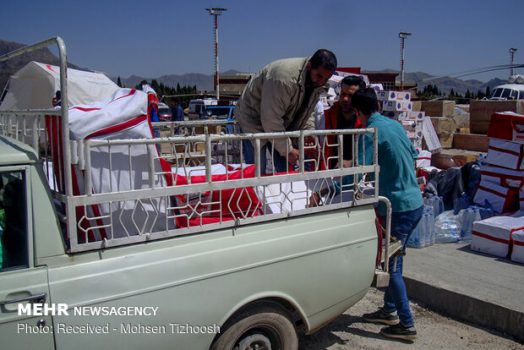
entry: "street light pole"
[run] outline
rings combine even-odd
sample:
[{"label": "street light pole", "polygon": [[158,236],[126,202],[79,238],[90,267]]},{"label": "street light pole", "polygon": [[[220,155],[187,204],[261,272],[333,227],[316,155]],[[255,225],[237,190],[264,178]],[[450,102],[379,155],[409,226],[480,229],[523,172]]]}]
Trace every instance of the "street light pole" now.
[{"label": "street light pole", "polygon": [[517,50],[516,48],[511,48],[509,49],[510,57],[510,65],[511,63],[510,70],[510,77],[514,75],[514,66],[513,68],[514,62],[514,55]]},{"label": "street light pole", "polygon": [[219,90],[220,86],[219,81],[219,62],[218,39],[218,16],[222,14],[222,13],[228,9],[222,8],[208,8],[206,9],[214,18],[214,48],[215,70],[215,88],[217,99],[218,101],[220,98],[220,94]]},{"label": "street light pole", "polygon": [[400,60],[400,65],[401,73],[400,88],[402,90],[404,90],[404,58],[405,40],[407,37],[411,35],[411,33],[407,32],[401,32],[399,33],[400,43],[400,55],[401,53]]}]

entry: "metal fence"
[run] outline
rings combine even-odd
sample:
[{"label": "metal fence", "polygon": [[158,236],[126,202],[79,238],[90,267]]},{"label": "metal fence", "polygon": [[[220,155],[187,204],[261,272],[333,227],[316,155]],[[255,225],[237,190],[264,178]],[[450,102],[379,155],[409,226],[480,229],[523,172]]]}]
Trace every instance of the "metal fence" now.
[{"label": "metal fence", "polygon": [[[61,61],[62,106],[58,109],[15,111],[0,111],[0,133],[30,145],[37,151],[41,165],[57,204],[56,208],[68,231],[64,232],[70,253],[220,229],[365,204],[376,203],[378,199],[377,135],[374,129],[309,131],[309,130],[280,133],[238,134],[234,123],[223,121],[206,121],[154,123],[160,137],[145,139],[108,140],[96,139],[70,141],[69,134],[65,56],[65,46],[60,38],[55,38],[1,57],[0,62],[28,51],[54,43],[58,44]],[[298,150],[298,159],[292,162],[288,154],[284,154],[286,169],[278,171],[273,160],[278,142],[287,144],[288,153],[293,149]],[[350,167],[343,167],[345,141],[353,144]],[[254,152],[254,163],[249,165],[245,160],[246,145],[252,145]],[[373,149],[364,149],[361,142],[365,134],[369,139]],[[312,202],[313,193],[318,193],[319,202]]]}]

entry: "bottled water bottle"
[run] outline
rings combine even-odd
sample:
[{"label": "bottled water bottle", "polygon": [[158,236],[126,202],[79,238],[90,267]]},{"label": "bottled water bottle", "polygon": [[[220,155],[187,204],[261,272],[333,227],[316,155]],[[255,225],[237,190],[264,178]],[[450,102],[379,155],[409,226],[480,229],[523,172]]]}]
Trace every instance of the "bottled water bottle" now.
[{"label": "bottled water bottle", "polygon": [[419,222],[412,233],[407,243],[407,247],[417,248],[421,248],[432,245],[434,242],[435,237],[434,234],[434,220],[433,207],[429,205],[425,205],[423,209],[423,213],[421,218]]},{"label": "bottled water bottle", "polygon": [[411,234],[407,242],[407,246],[413,248],[423,248],[424,246],[423,238],[422,233],[422,221],[421,219]]},{"label": "bottled water bottle", "polygon": [[473,222],[481,220],[481,216],[479,208],[475,207],[472,207],[462,210],[460,214],[462,222],[461,233],[461,239],[465,241],[470,241],[471,239]]},{"label": "bottled water bottle", "polygon": [[433,208],[429,207],[424,217],[425,233],[425,244],[426,246],[430,246],[434,244],[435,242],[435,225],[434,206]]},{"label": "bottled water bottle", "polygon": [[444,243],[457,242],[460,238],[460,228],[461,224],[458,215],[454,215],[452,210],[446,211],[439,215],[435,221],[435,243]]},{"label": "bottled water bottle", "polygon": [[443,197],[441,196],[431,196],[424,199],[424,201],[425,206],[427,206],[432,207],[433,215],[434,219],[444,211]]}]

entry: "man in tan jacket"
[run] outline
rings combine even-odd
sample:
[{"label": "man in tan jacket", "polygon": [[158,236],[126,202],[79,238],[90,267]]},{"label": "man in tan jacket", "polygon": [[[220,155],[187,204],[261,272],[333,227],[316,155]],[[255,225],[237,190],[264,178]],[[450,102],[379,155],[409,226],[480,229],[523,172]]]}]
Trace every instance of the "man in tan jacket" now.
[{"label": "man in tan jacket", "polygon": [[[236,116],[243,133],[280,132],[307,129],[314,129],[314,109],[321,93],[326,90],[327,81],[335,71],[337,64],[336,56],[330,51],[323,49],[316,51],[311,58],[292,58],[275,61],[263,68],[259,74],[252,78],[246,87],[238,103]],[[261,173],[264,174],[266,169],[266,148],[272,153],[275,167],[274,171],[280,172],[287,171],[288,165],[294,165],[299,157],[299,153],[289,139],[275,139],[272,145],[268,140],[261,140]],[[244,144],[244,154],[246,163],[255,164],[253,144],[247,140]]]}]

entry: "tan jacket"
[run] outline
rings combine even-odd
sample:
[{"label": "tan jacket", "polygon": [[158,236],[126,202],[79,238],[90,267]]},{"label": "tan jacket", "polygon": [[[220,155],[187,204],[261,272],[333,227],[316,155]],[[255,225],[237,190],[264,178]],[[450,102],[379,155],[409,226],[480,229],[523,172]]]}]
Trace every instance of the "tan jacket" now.
[{"label": "tan jacket", "polygon": [[[263,68],[259,74],[251,79],[244,90],[237,107],[237,118],[243,133],[278,132],[308,129],[314,129],[314,109],[321,93],[325,91],[326,87],[315,88],[305,109],[298,116],[297,114],[304,97],[307,71],[306,66],[310,58],[291,58],[275,61]],[[291,141],[282,139],[281,141],[275,141],[274,145],[279,154],[284,156],[290,151],[292,146]]]}]

